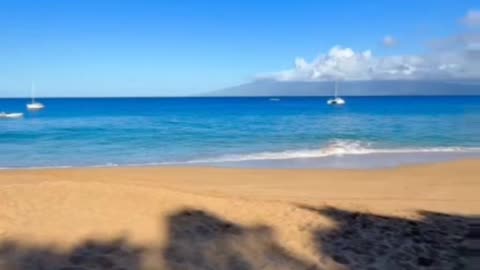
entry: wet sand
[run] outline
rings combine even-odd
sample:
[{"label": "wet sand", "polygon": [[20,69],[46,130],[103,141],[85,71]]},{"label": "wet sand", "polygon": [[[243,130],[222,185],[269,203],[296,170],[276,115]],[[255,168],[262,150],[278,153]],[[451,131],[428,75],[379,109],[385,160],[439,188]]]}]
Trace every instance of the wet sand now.
[{"label": "wet sand", "polygon": [[468,160],[457,162],[377,170],[293,170],[190,168],[106,168],[84,169],[18,170],[0,172],[0,269],[214,269],[453,269],[462,263],[458,251],[459,246],[467,233],[468,224],[480,214],[480,160]]}]

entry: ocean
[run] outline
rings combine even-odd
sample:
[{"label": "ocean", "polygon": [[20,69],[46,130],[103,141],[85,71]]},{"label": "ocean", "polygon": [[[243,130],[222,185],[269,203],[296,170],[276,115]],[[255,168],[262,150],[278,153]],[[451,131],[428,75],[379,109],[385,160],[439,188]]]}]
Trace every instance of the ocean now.
[{"label": "ocean", "polygon": [[0,111],[13,112],[25,112],[25,118],[17,120],[0,120],[0,168],[85,167],[134,166],[209,166],[271,168],[373,168],[480,157],[480,96],[439,96],[433,97],[346,97],[347,104],[342,107],[327,106],[325,97],[283,97],[272,99],[267,97],[243,98],[47,98],[38,99],[47,106],[42,112],[30,113],[24,110],[28,99],[0,99]]}]

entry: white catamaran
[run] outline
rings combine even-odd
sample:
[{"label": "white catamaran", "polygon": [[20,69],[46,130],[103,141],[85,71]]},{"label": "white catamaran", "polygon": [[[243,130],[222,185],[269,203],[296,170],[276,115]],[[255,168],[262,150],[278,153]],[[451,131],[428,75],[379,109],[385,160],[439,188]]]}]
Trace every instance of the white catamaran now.
[{"label": "white catamaran", "polygon": [[38,102],[35,101],[35,87],[33,83],[32,82],[31,93],[31,103],[30,103],[26,105],[28,110],[31,111],[38,111],[44,109],[45,106],[42,103]]},{"label": "white catamaran", "polygon": [[328,105],[344,105],[346,103],[345,100],[338,96],[338,81],[335,81],[335,87],[334,98],[329,99],[327,102]]},{"label": "white catamaran", "polygon": [[10,113],[0,112],[0,119],[16,119],[23,118],[23,113]]}]

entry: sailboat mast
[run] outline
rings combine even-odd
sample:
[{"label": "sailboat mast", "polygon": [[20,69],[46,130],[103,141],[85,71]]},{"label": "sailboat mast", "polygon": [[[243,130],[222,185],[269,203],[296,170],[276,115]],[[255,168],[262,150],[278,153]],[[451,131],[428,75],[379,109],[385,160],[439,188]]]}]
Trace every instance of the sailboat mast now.
[{"label": "sailboat mast", "polygon": [[337,98],[338,94],[338,82],[339,81],[335,80],[335,90],[334,97]]},{"label": "sailboat mast", "polygon": [[35,85],[34,87],[34,82],[32,82],[31,87],[31,100],[33,104],[34,102],[34,91]]}]

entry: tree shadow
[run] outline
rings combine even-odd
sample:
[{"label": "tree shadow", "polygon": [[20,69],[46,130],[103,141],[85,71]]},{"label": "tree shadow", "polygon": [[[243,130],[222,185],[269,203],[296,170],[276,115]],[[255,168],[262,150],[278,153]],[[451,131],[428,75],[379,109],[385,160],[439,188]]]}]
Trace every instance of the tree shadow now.
[{"label": "tree shadow", "polygon": [[221,218],[211,213],[195,209],[184,209],[173,213],[167,217],[167,241],[149,246],[136,245],[128,241],[126,237],[122,237],[108,241],[92,240],[85,241],[67,250],[54,246],[38,246],[18,241],[1,240],[0,245],[0,270],[84,270],[91,269],[136,270],[164,269],[169,270],[214,270],[219,269],[238,270],[271,269],[281,270],[286,269],[340,269],[344,270],[381,269],[391,270],[402,269],[462,269],[461,253],[459,247],[468,231],[468,223],[476,219],[472,217],[449,215],[424,211],[419,213],[420,218],[415,220],[349,211],[330,207],[324,208],[317,208],[301,205],[300,208],[331,219],[335,222],[335,226],[314,228],[311,232],[317,260],[307,259],[284,248],[271,228],[264,226],[243,226]]},{"label": "tree shadow", "polygon": [[312,232],[312,238],[315,244],[318,255],[326,256],[345,269],[366,269],[370,270],[379,269],[433,269],[437,270],[446,269],[463,269],[462,255],[460,251],[461,244],[468,232],[468,224],[477,218],[464,216],[450,215],[425,211],[419,211],[419,219],[409,219],[343,210],[331,207],[323,208],[315,208],[308,206],[299,206],[302,208],[330,218],[336,223],[335,228],[326,230],[319,228]]},{"label": "tree shadow", "polygon": [[186,209],[169,216],[169,236],[168,246],[163,253],[169,270],[206,269],[220,269],[239,270],[262,269],[321,269],[316,265],[305,261],[292,254],[278,244],[271,228],[265,226],[245,227],[222,219],[212,214],[198,210]]},{"label": "tree shadow", "polygon": [[64,250],[56,246],[29,246],[13,241],[5,241],[0,244],[0,270],[73,270],[102,269],[123,270],[130,269],[135,270],[140,269],[140,256],[144,248],[133,245],[123,238],[119,238],[114,240],[108,241],[88,240],[83,242],[68,250]]},{"label": "tree shadow", "polygon": [[161,243],[148,246],[141,246],[133,244],[123,237],[109,241],[89,240],[81,243],[68,250],[62,249],[57,246],[37,246],[18,241],[1,241],[0,246],[0,270],[76,270],[99,269],[119,270],[164,269],[172,270],[205,269],[213,270],[218,269],[239,270],[262,269],[304,269],[309,270],[320,269],[313,262],[309,263],[293,255],[278,244],[271,229],[265,226],[245,227],[222,219],[210,213],[194,209],[185,209],[174,213],[167,218],[168,239],[164,247]]}]

